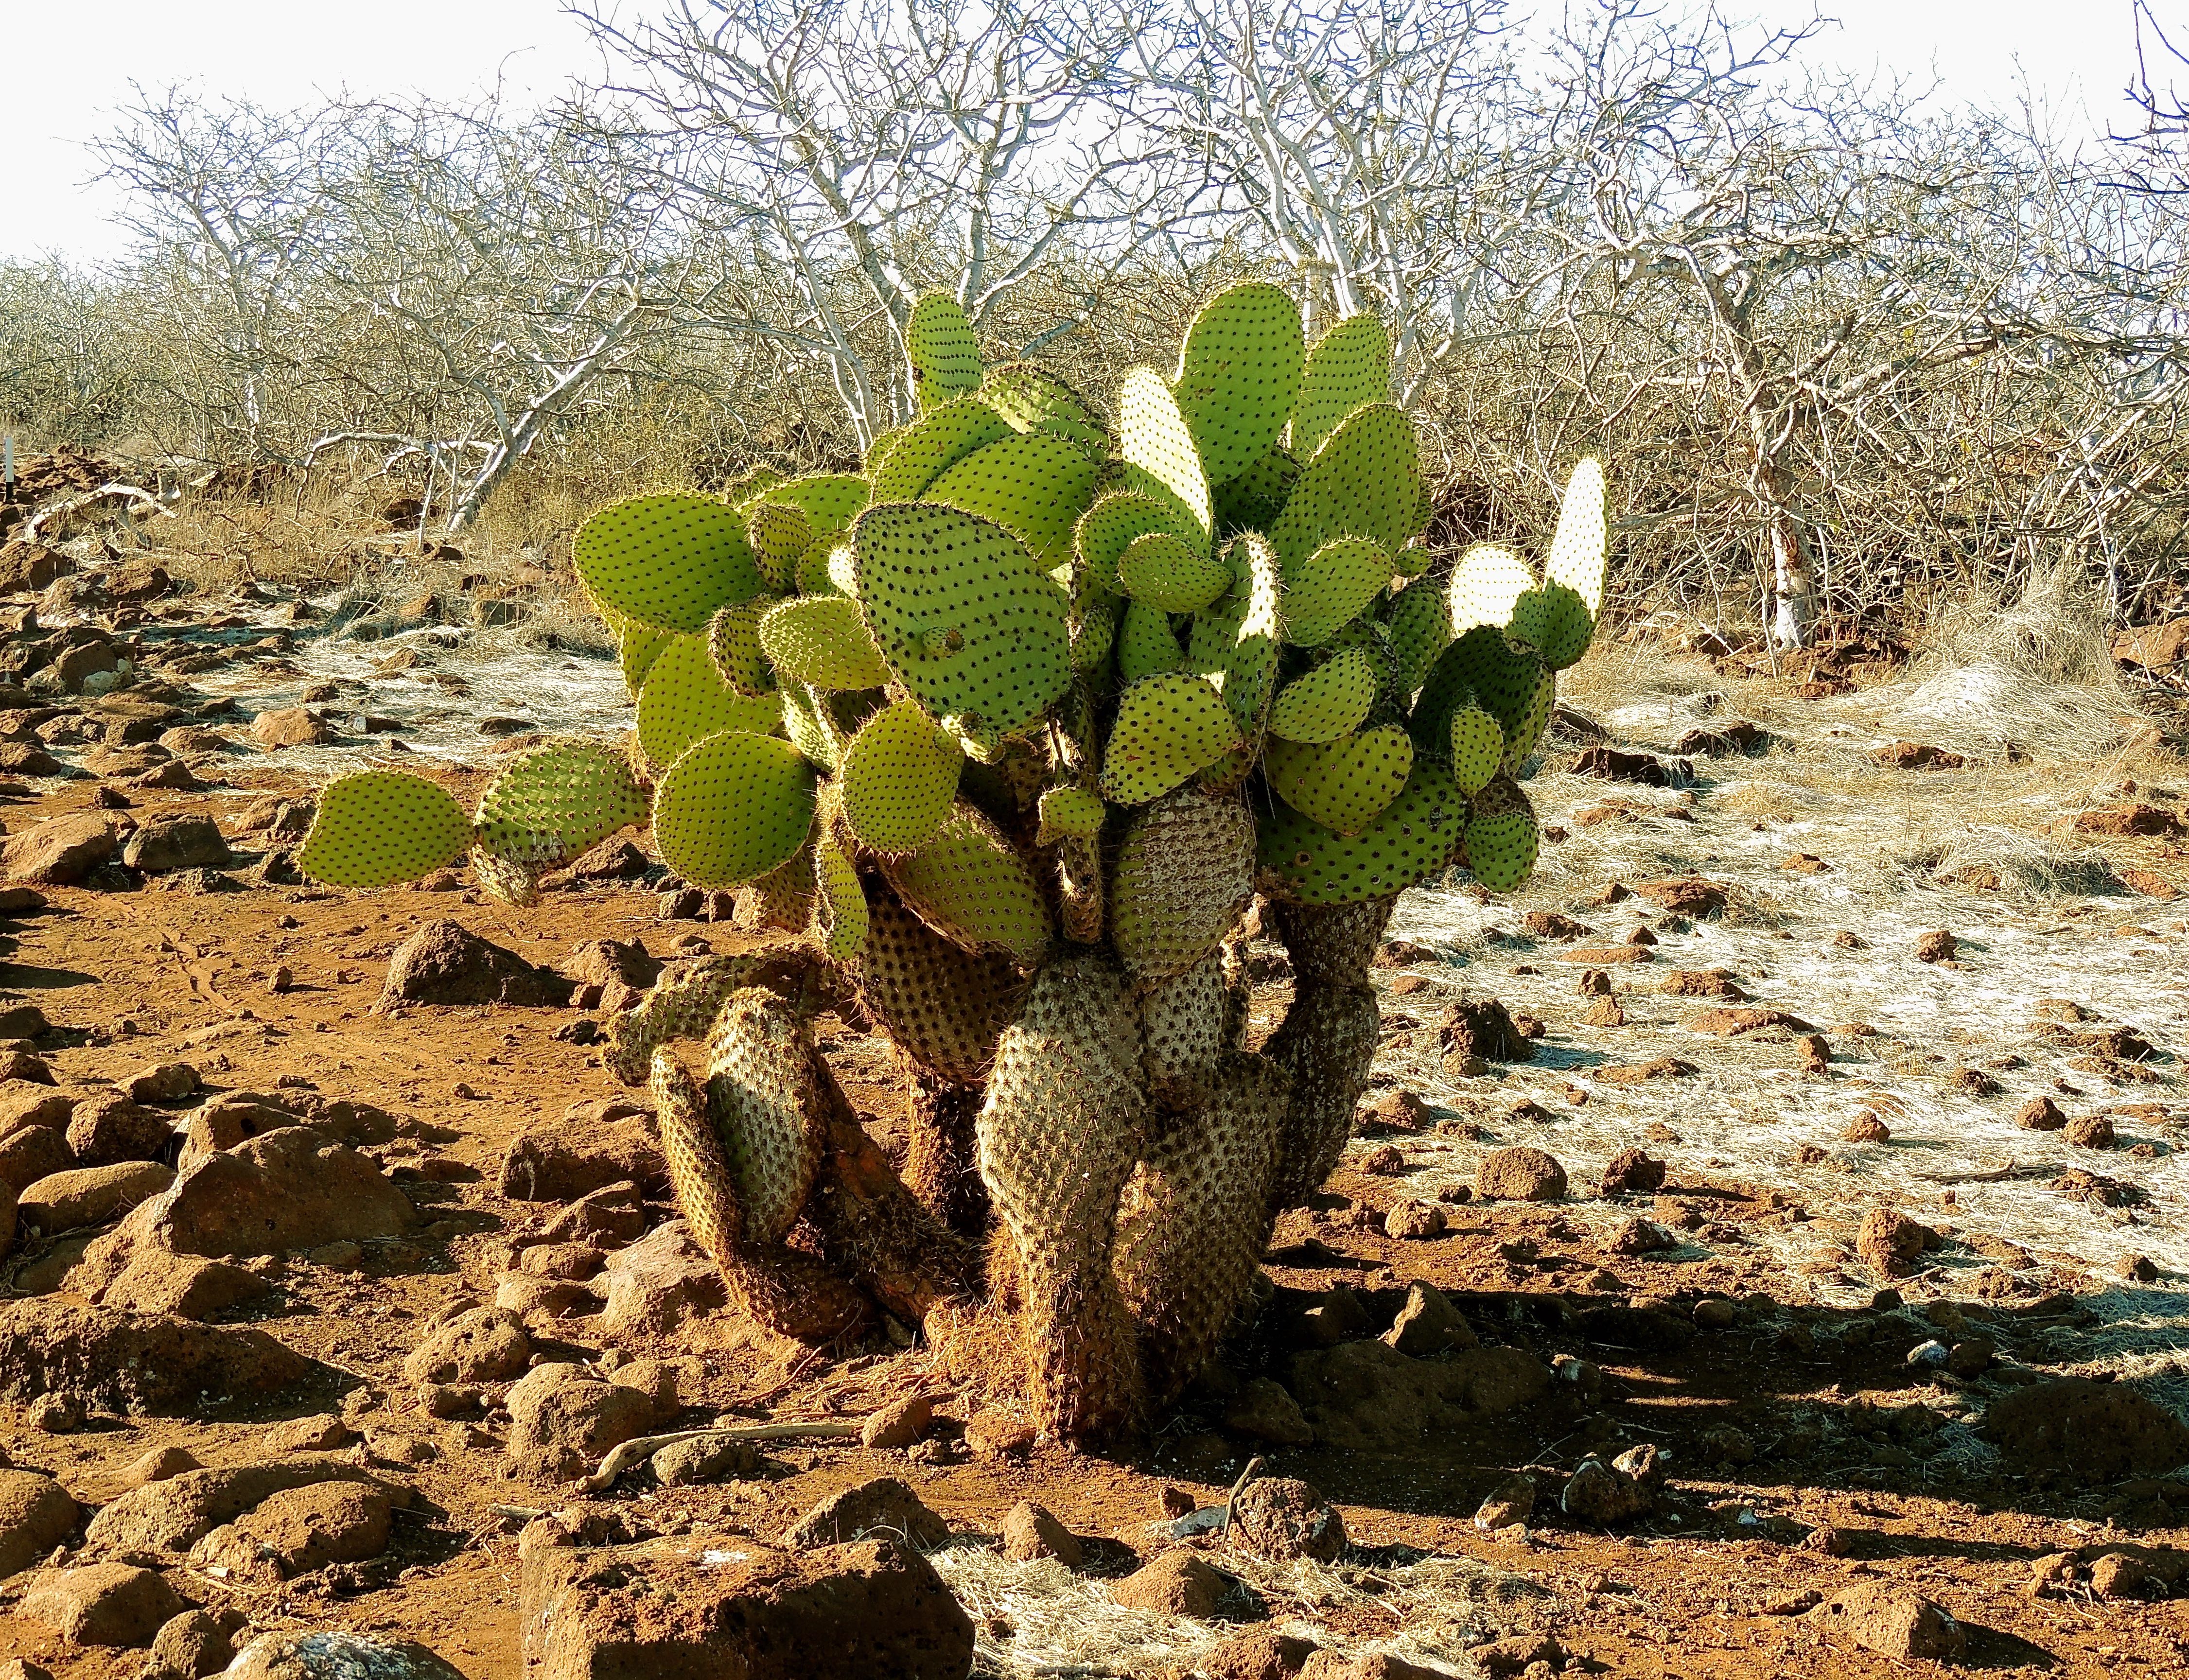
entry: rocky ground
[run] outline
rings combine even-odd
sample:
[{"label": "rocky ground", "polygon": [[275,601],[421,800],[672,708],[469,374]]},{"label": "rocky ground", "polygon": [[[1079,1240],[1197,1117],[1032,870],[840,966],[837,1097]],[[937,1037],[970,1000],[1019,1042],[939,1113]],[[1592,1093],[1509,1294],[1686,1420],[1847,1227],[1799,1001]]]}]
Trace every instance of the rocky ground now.
[{"label": "rocky ground", "polygon": [[[1851,675],[1608,649],[1590,661],[1534,788],[1557,840],[1527,895],[1493,904],[1451,889],[1410,896],[1383,954],[1388,1044],[1348,1161],[1271,1244],[1271,1299],[1251,1340],[1138,1449],[1096,1459],[1037,1447],[1021,1419],[969,1405],[907,1337],[816,1352],[738,1323],[669,1202],[646,1106],[600,1066],[599,1025],[681,957],[738,944],[731,902],[663,880],[638,834],[612,840],[523,914],[482,897],[461,873],[368,898],[310,887],[290,862],[316,785],[343,765],[395,759],[472,795],[510,745],[620,718],[614,665],[551,633],[552,585],[520,580],[372,602],[270,589],[189,593],[143,557],[37,557],[15,544],[1,650],[0,987],[0,1675],[79,1677],[325,1672],[380,1645],[378,1672],[991,1675],[1873,1677],[1948,1666],[2087,1675],[2189,1670],[2189,1394],[2180,1140],[2185,812],[2163,729],[2075,761],[2004,752],[1888,656]],[[884,1145],[901,1140],[904,1100],[883,1045],[829,1019],[829,1055]],[[1258,951],[1264,1026],[1287,994],[1281,948]]]}]

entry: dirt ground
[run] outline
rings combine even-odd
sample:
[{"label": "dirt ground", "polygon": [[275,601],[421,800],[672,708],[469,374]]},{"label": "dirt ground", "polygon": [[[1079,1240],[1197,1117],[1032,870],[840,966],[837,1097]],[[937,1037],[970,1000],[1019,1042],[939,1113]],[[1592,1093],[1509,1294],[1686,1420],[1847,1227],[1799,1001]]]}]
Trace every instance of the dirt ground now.
[{"label": "dirt ground", "polygon": [[[2189,1596],[2166,1596],[2189,1540],[2189,1483],[2155,1468],[2092,1474],[1989,1431],[1993,1407],[2062,1376],[2134,1386],[2179,1411],[2189,1389],[2179,1145],[2185,1017],[2181,774],[2161,732],[2071,763],[1985,751],[1961,768],[1888,769],[1869,755],[1907,730],[1905,671],[1806,700],[1794,676],[1739,676],[1651,650],[1652,693],[1628,701],[1644,655],[1615,648],[1592,659],[1533,791],[1559,840],[1520,900],[1488,904],[1457,888],[1411,895],[1385,951],[1386,1045],[1357,1141],[1321,1196],[1281,1223],[1268,1261],[1273,1298],[1252,1337],[1143,1443],[1109,1457],[964,1448],[969,1408],[918,1345],[802,1349],[707,1311],[663,1334],[607,1330],[589,1288],[512,1293],[529,1243],[564,1208],[504,1193],[510,1146],[581,1105],[620,1096],[575,1008],[380,1006],[390,953],[440,917],[549,966],[588,940],[642,941],[654,957],[738,943],[727,925],[667,919],[647,881],[572,882],[520,913],[451,881],[367,897],[254,881],[245,811],[359,761],[401,762],[476,794],[503,745],[563,704],[525,673],[555,670],[579,707],[614,710],[614,663],[419,624],[392,633],[420,659],[376,675],[391,648],[268,628],[291,609],[275,591],[103,614],[139,646],[226,647],[231,657],[155,688],[229,737],[183,789],[122,788],[127,819],[209,813],[237,848],[229,869],[42,889],[46,907],[9,920],[1,986],[51,1023],[29,1047],[73,1095],[185,1061],[206,1089],[164,1110],[177,1125],[224,1093],[360,1100],[404,1123],[369,1152],[421,1210],[405,1236],[288,1251],[249,1264],[272,1292],[219,1320],[262,1329],[325,1371],[275,1402],[215,1404],[187,1418],[0,1407],[7,1459],[53,1474],[86,1507],[116,1497],[147,1452],[178,1445],[208,1468],[264,1462],[280,1420],[334,1413],[336,1449],[417,1493],[382,1555],[255,1587],[184,1564],[167,1572],[186,1598],[240,1608],[253,1629],[342,1627],[421,1639],[474,1680],[521,1672],[515,1536],[533,1513],[579,1506],[619,1511],[648,1531],[775,1536],[826,1495],[880,1475],[902,1477],[957,1536],[933,1560],[976,1619],[981,1674],[1180,1674],[1242,1626],[1276,1625],[1344,1652],[1387,1650],[1448,1673],[1516,1672],[1550,1634],[1564,1672],[1704,1680],[1902,1674],[1942,1666],[1869,1650],[1804,1612],[1866,1581],[1934,1601],[1966,1630],[1960,1666],[2036,1675],[2189,1674]],[[404,1360],[453,1306],[522,1301],[535,1360],[674,1364],[680,1423],[849,1419],[916,1394],[934,1399],[939,1443],[884,1451],[834,1440],[771,1447],[757,1475],[661,1487],[642,1464],[601,1495],[516,1473],[494,1389],[459,1416],[428,1416]],[[1395,1392],[1326,1399],[1315,1444],[1286,1448],[1238,1422],[1243,1386],[1384,1332],[1417,1282],[1444,1293],[1483,1344],[1524,1349],[1555,1373],[1525,1404],[1408,1424]],[[1166,1491],[1216,1504],[1254,1457],[1338,1504],[1352,1545],[1335,1564],[1264,1563],[1213,1536],[1173,1537]],[[1233,1582],[1213,1618],[1183,1619],[1115,1605],[1107,1583],[1178,1544],[1201,1546]],[[1654,1445],[1666,1475],[1648,1513],[1609,1526],[1562,1513],[1557,1491],[1586,1457]],[[71,1644],[20,1610],[21,1578],[0,1586],[0,1649],[71,1680],[140,1674],[144,1652]],[[827,1054],[876,1137],[902,1140],[904,1095],[882,1045],[829,1019]],[[1664,788],[1573,773],[1595,738],[1671,763],[1689,727],[1741,717],[1769,738],[1717,758],[1691,747]],[[122,783],[82,770],[86,744],[54,741],[64,775],[21,777],[0,817],[14,836]],[[1107,1544],[1081,1570],[1005,1558],[989,1541],[1022,1499]],[[13,1297],[69,1299],[93,1230],[27,1234],[0,1267]],[[1445,1052],[1446,1005],[1496,997],[1516,1016],[1529,1055],[1474,1069]],[[1507,1144],[1547,1151],[1570,1179],[1553,1202],[1488,1201],[1471,1190],[1484,1155]],[[331,741],[257,751],[246,722],[326,680]],[[1911,1258],[1881,1270],[1862,1222],[1886,1206],[1928,1228]],[[2108,1147],[2012,1118],[2038,1095],[2113,1124]],[[1477,1507],[1517,1471],[1538,1490],[1526,1523],[1485,1530]],[[2108,1597],[2089,1565],[2118,1549],[2157,1560],[2133,1595]],[[1611,1158],[1638,1147],[1663,1166],[1661,1185],[1602,1190]],[[1279,1014],[1287,985],[1272,946],[1255,1021]],[[1391,1209],[1433,1208],[1425,1236],[1388,1236]],[[1955,955],[1920,961],[1917,936],[1953,931]],[[343,719],[382,710],[403,727],[352,733]],[[514,693],[517,727],[478,727]]]}]

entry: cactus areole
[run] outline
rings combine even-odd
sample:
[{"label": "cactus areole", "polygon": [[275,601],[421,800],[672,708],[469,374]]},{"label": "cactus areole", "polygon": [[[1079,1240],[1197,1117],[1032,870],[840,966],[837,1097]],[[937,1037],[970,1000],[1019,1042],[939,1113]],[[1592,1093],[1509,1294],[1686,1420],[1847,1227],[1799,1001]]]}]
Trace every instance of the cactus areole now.
[{"label": "cactus areole", "polygon": [[[1174,1400],[1252,1306],[1272,1221],[1320,1185],[1343,1149],[1378,1038],[1367,968],[1399,892],[1456,864],[1497,892],[1530,874],[1538,827],[1518,778],[1551,716],[1557,672],[1587,650],[1602,598],[1607,529],[1601,469],[1579,464],[1541,570],[1503,549],[1476,548],[1436,577],[1421,540],[1430,513],[1411,422],[1389,402],[1390,348],[1372,317],[1340,321],[1311,352],[1287,293],[1251,283],[1219,295],[1195,319],[1174,377],[1140,366],[1123,376],[1114,436],[1066,384],[1032,363],[982,369],[970,326],[947,297],[924,300],[908,337],[924,412],[874,445],[862,476],[748,477],[725,496],[650,495],[600,509],[575,536],[576,570],[621,642],[638,716],[631,744],[554,743],[515,758],[469,816],[429,782],[376,770],[331,785],[300,863],[330,885],[383,887],[470,857],[489,892],[529,903],[540,877],[624,826],[649,821],[662,862],[693,885],[746,888],[772,935],[749,952],[676,964],[611,1033],[608,1066],[626,1083],[650,1082],[681,1206],[723,1270],[733,1306],[781,1332],[818,1341],[882,1328],[885,1314],[925,1334],[943,1368],[1023,1404],[1047,1437],[1086,1445],[1117,1438]],[[827,1009],[863,1018],[897,1046],[910,1090],[911,1147],[901,1171],[867,1140],[815,1045],[812,1021]],[[1256,898],[1292,959],[1293,998],[1275,1033],[1249,1049],[1244,951]]]}]

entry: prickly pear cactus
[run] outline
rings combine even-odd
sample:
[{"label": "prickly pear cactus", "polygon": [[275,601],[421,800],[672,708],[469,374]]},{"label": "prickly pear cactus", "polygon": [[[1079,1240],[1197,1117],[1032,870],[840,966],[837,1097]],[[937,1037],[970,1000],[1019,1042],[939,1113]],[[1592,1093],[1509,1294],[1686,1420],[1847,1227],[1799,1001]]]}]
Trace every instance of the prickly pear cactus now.
[{"label": "prickly pear cactus", "polygon": [[[1114,436],[1078,393],[1029,363],[983,370],[972,327],[947,296],[922,300],[906,332],[921,414],[874,444],[862,477],[749,475],[724,497],[648,495],[602,509],[576,535],[578,574],[622,641],[638,717],[630,752],[557,743],[512,762],[470,817],[421,779],[373,771],[328,789],[302,864],[331,885],[381,887],[471,857],[488,891],[527,902],[540,876],[625,824],[649,820],[663,863],[696,885],[750,888],[789,936],[754,953],[674,970],[612,1037],[611,1069],[654,1086],[682,1196],[744,1310],[789,1332],[834,1338],[892,1313],[942,1343],[1011,1324],[1021,1355],[1013,1384],[1050,1435],[1089,1442],[1133,1428],[1204,1367],[1250,1295],[1274,1217],[1319,1185],[1342,1151],[1377,1038],[1367,966],[1399,892],[1457,864],[1502,892],[1534,865],[1538,829],[1519,781],[1552,715],[1558,672],[1586,653],[1602,605],[1607,534],[1604,476],[1593,460],[1575,469],[1543,571],[1503,548],[1477,547],[1439,576],[1422,541],[1429,509],[1411,424],[1389,401],[1389,345],[1372,318],[1343,320],[1311,348],[1285,292],[1256,283],[1227,290],[1196,318],[1173,378],[1142,366],[1123,375]],[[854,999],[902,1056],[913,1139],[902,1177],[866,1142],[807,1028],[813,1012]],[[1294,1001],[1268,1043],[1250,1047],[1235,947],[1258,894],[1292,956]],[[704,1081],[665,1047],[706,1039]],[[782,1242],[795,1224],[818,1233],[820,1255]]]}]

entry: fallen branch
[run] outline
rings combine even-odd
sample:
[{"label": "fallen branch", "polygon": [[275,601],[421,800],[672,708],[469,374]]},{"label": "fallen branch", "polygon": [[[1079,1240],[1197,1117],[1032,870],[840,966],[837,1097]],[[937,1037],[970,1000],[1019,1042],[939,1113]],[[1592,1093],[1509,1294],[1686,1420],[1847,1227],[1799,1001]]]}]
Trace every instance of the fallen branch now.
[{"label": "fallen branch", "polygon": [[106,499],[133,499],[136,502],[149,506],[153,512],[171,518],[176,516],[155,495],[137,486],[110,483],[88,493],[42,509],[25,523],[21,535],[24,541],[37,540],[39,529],[48,519],[79,511]]},{"label": "fallen branch", "polygon": [[862,1428],[860,1424],[844,1423],[779,1423],[687,1430],[637,1438],[624,1442],[612,1450],[583,1485],[587,1492],[605,1491],[620,1474],[661,1448],[690,1440],[705,1440],[753,1441],[857,1438]]}]

